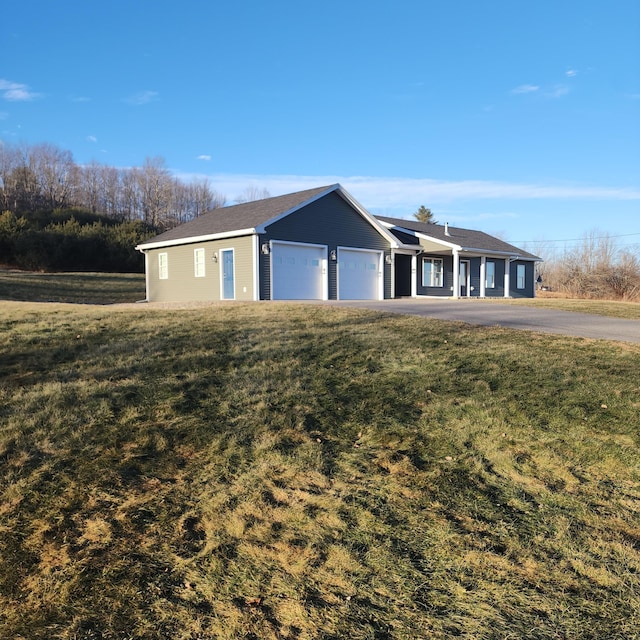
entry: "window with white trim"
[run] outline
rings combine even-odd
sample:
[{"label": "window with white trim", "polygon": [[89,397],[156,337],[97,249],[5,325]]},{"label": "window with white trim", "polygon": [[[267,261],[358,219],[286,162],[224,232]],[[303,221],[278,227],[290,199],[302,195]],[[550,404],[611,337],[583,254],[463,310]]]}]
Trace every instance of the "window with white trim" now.
[{"label": "window with white trim", "polygon": [[198,248],[194,250],[194,275],[196,278],[201,277],[205,277],[205,248]]},{"label": "window with white trim", "polygon": [[487,261],[486,264],[486,287],[491,289],[495,288],[495,280],[496,266],[495,262]]},{"label": "window with white trim", "polygon": [[443,260],[434,258],[423,258],[422,265],[422,285],[428,287],[443,287]]},{"label": "window with white trim", "polygon": [[516,279],[517,283],[516,285],[517,289],[525,289],[526,283],[526,268],[524,264],[517,264],[517,277]]},{"label": "window with white trim", "polygon": [[158,269],[159,279],[168,279],[168,253],[164,252],[158,254]]}]

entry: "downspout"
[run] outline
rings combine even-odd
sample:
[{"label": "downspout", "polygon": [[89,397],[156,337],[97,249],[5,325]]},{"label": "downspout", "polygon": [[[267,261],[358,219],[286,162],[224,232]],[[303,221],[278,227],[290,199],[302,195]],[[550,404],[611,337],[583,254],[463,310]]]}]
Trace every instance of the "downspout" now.
[{"label": "downspout", "polygon": [[517,256],[512,256],[505,259],[505,265],[504,288],[504,297],[507,298],[511,297],[510,294],[510,265],[512,261],[517,260]]},{"label": "downspout", "polygon": [[510,298],[510,265],[511,261],[510,258],[506,258],[505,261],[504,285],[504,298]]},{"label": "downspout", "polygon": [[143,300],[135,301],[141,303],[150,301],[150,296],[149,285],[150,281],[149,268],[149,256],[146,250],[136,247],[137,250],[144,255],[145,261],[145,299]]},{"label": "downspout", "polygon": [[411,297],[416,299],[417,295],[417,284],[418,262],[418,254],[411,255]]}]

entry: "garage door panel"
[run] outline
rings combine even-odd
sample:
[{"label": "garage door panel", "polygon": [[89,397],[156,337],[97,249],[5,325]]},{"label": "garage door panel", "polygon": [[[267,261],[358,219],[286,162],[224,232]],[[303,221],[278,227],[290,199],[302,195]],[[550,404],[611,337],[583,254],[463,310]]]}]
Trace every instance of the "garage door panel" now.
[{"label": "garage door panel", "polygon": [[283,300],[324,299],[324,261],[327,250],[323,247],[294,244],[272,243],[272,299]]},{"label": "garage door panel", "polygon": [[373,251],[346,249],[340,249],[338,257],[338,287],[339,299],[343,300],[354,299],[380,299],[380,286],[381,252]]}]

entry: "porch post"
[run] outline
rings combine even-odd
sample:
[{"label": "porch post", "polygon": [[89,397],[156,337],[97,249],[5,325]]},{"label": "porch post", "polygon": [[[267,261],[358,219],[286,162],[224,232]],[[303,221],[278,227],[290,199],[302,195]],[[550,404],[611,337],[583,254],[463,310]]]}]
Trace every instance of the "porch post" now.
[{"label": "porch post", "polygon": [[417,254],[411,256],[411,297],[417,297],[417,282],[418,262],[418,258]]},{"label": "porch post", "polygon": [[480,269],[480,285],[479,296],[482,298],[486,297],[486,256],[481,256]]},{"label": "porch post", "polygon": [[510,260],[508,257],[505,261],[504,287],[504,297],[506,298],[510,297]]},{"label": "porch post", "polygon": [[457,249],[453,249],[453,288],[452,297],[458,299],[460,294],[460,265],[459,254]]}]

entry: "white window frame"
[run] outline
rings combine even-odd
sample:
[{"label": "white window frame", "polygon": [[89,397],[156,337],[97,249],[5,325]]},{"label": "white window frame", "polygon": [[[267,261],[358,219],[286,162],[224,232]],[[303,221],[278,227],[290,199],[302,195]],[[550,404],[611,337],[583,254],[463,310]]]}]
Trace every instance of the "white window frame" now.
[{"label": "white window frame", "polygon": [[516,289],[526,289],[526,265],[522,264],[516,264]]},{"label": "white window frame", "polygon": [[[426,287],[444,287],[444,270],[443,259],[439,258],[432,258],[422,257],[422,285]],[[427,263],[431,265],[429,272],[429,278],[426,278],[425,269]],[[439,270],[434,269],[437,263],[439,263]]]},{"label": "white window frame", "polygon": [[194,251],[194,277],[198,278],[205,277],[206,273],[205,262],[205,248],[195,248]]},{"label": "white window frame", "polygon": [[162,252],[158,254],[158,275],[160,280],[165,280],[169,278],[168,269],[168,252]]},{"label": "white window frame", "polygon": [[496,265],[495,261],[486,261],[486,289],[495,289],[496,283]]}]

